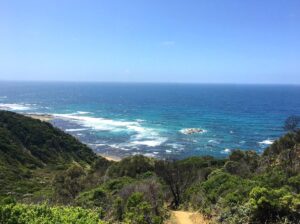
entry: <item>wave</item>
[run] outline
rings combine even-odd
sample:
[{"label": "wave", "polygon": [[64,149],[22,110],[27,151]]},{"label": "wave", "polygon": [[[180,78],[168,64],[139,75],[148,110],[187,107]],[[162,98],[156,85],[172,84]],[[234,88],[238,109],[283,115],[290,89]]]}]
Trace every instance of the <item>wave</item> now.
[{"label": "wave", "polygon": [[[85,116],[80,116],[73,114],[53,114],[56,118],[65,119],[74,122],[86,129],[92,129],[96,131],[124,132],[127,132],[131,134],[130,142],[125,145],[120,146],[123,150],[125,146],[130,147],[135,147],[139,145],[142,145],[150,147],[156,147],[164,143],[168,138],[161,137],[158,131],[152,128],[144,127],[137,121],[129,121],[115,120],[104,118]],[[71,131],[75,131],[72,128]],[[116,148],[116,145],[113,146]]]},{"label": "wave", "polygon": [[212,140],[214,139],[210,140],[209,139],[208,143],[213,144],[220,144],[220,142],[216,140]]},{"label": "wave", "polygon": [[152,153],[144,153],[143,155],[146,157],[148,157],[152,158],[156,157],[157,154],[154,152]]},{"label": "wave", "polygon": [[136,141],[132,141],[131,144],[136,145],[144,145],[150,147],[155,147],[159,146],[165,142],[166,140],[166,138],[159,138],[155,140],[148,140]]},{"label": "wave", "polygon": [[78,111],[72,114],[75,115],[80,115],[91,114],[91,112],[83,111]]},{"label": "wave", "polygon": [[[184,150],[184,146],[182,144],[174,143],[169,143],[165,145],[168,146],[169,146],[173,149],[177,151],[181,151]],[[173,152],[170,150],[166,150],[166,153],[168,151]]]},{"label": "wave", "polygon": [[88,130],[85,128],[77,128],[73,129],[65,129],[66,132],[78,132]]},{"label": "wave", "polygon": [[270,145],[274,143],[274,140],[269,139],[265,139],[267,140],[264,140],[260,142],[257,142],[261,145]]},{"label": "wave", "polygon": [[108,145],[108,146],[114,149],[123,150],[124,151],[128,151],[132,149],[133,148],[126,148],[127,145],[121,144],[112,144]]},{"label": "wave", "polygon": [[229,154],[231,151],[232,150],[227,148],[222,151],[220,152],[223,154]]},{"label": "wave", "polygon": [[128,129],[134,131],[139,131],[140,128],[138,123],[136,122],[132,122],[118,121],[109,119],[93,117],[85,116],[77,116],[74,114],[53,114],[55,117],[72,121],[84,127],[89,128],[100,131],[112,131]]},{"label": "wave", "polygon": [[30,106],[32,105],[28,104],[24,104],[8,103],[0,103],[0,109],[8,110],[17,111],[21,111],[30,110],[31,108]]}]

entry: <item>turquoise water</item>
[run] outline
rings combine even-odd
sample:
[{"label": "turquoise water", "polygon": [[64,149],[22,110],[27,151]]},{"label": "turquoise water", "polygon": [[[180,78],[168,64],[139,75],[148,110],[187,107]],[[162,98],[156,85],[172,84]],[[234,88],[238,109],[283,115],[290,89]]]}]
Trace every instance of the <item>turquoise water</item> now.
[{"label": "turquoise water", "polygon": [[[285,119],[288,115],[300,114],[300,86],[244,85],[211,85],[189,84],[120,84],[98,83],[74,83],[0,82],[0,107],[5,107],[17,112],[54,114],[55,118],[52,123],[56,126],[75,136],[98,152],[122,156],[137,154],[142,154],[155,157],[185,157],[193,155],[211,155],[224,158],[232,149],[253,149],[260,152],[283,133],[282,126]],[[201,133],[189,134],[184,133],[187,128],[197,128],[205,130]]]}]

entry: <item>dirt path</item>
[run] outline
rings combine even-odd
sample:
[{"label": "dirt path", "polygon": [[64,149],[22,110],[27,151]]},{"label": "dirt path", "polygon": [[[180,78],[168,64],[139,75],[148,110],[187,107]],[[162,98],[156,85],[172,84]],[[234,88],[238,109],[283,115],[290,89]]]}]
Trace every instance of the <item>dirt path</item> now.
[{"label": "dirt path", "polygon": [[193,224],[193,223],[190,218],[190,216],[194,213],[182,211],[174,211],[173,213],[176,221],[177,223],[178,224]]},{"label": "dirt path", "polygon": [[174,220],[176,224],[207,224],[208,222],[198,213],[183,211],[173,211],[174,219],[176,220]]}]

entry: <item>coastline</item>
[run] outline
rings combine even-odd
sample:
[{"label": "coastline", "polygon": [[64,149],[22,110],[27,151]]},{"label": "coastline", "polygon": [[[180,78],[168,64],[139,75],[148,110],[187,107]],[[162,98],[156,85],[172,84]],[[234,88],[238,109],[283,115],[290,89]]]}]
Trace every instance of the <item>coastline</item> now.
[{"label": "coastline", "polygon": [[122,160],[122,158],[114,155],[102,154],[103,153],[98,153],[96,154],[108,160],[109,161],[118,162]]},{"label": "coastline", "polygon": [[[24,115],[34,119],[37,119],[44,122],[49,122],[54,119],[54,116],[49,114],[33,114],[27,113],[27,114],[25,113]],[[100,153],[95,153],[98,155],[102,157],[103,157],[109,161],[111,161],[118,162],[122,160],[122,158],[118,156],[106,154]]]},{"label": "coastline", "polygon": [[[50,114],[41,114],[25,113],[21,113],[25,116],[30,117],[30,118],[39,120],[43,122],[49,122],[54,119],[54,116]],[[105,154],[101,153],[98,153],[94,152],[98,155],[102,157],[103,157],[109,161],[118,162],[122,160],[122,158],[118,156],[114,155]],[[0,108],[0,110],[8,110],[5,108]]]},{"label": "coastline", "polygon": [[53,118],[54,120],[54,116],[53,115],[45,114],[35,114],[25,113],[22,115],[35,119],[37,119],[44,122],[48,122],[52,120]]}]

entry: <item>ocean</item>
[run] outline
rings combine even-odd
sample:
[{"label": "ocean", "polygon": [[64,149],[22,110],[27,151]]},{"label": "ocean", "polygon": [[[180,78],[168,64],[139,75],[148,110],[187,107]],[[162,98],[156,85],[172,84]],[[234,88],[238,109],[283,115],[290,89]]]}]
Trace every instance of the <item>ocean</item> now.
[{"label": "ocean", "polygon": [[[123,157],[138,154],[160,158],[184,158],[189,156],[208,155],[219,157],[226,157],[233,149],[254,150],[260,153],[270,144],[284,133],[282,126],[286,118],[291,115],[300,115],[300,86],[292,85],[240,85],[186,84],[144,84],[122,83],[96,83],[16,82],[0,82],[0,106],[16,112],[25,113],[51,114],[55,118],[50,122],[55,126],[74,136],[101,154],[111,155]],[[192,127],[199,132],[195,133],[188,133]]]}]

